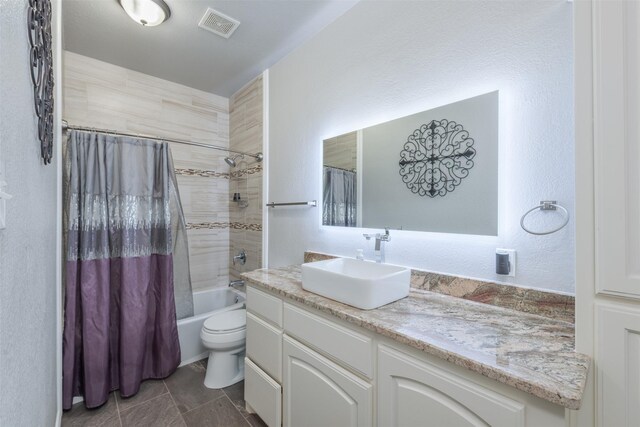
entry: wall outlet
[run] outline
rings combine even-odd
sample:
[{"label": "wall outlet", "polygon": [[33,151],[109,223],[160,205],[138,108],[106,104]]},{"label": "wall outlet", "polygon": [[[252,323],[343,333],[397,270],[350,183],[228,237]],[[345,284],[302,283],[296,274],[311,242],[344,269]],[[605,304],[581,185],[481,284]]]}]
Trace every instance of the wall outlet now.
[{"label": "wall outlet", "polygon": [[[512,277],[516,277],[516,250],[508,249],[502,249],[498,248],[496,251],[496,255],[508,255],[508,273],[498,273],[500,266],[496,264],[496,270],[497,274],[504,275]],[[498,263],[499,258],[500,257],[496,256],[496,262]]]}]

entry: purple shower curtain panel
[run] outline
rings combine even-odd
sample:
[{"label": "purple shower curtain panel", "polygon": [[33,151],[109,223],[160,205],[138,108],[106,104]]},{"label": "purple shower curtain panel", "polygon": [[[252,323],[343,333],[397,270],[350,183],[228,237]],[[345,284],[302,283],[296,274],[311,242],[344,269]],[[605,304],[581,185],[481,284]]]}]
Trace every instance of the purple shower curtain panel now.
[{"label": "purple shower curtain panel", "polygon": [[71,409],[73,396],[83,395],[87,408],[100,406],[106,402],[111,391],[118,389],[124,398],[137,393],[143,380],[166,377],[175,371],[180,362],[180,350],[177,329],[174,289],[170,204],[172,182],[169,170],[173,167],[167,144],[144,140],[124,140],[118,137],[81,132],[72,132],[67,147],[67,161],[65,203],[66,260],[65,265],[65,302],[63,346],[63,408]]}]

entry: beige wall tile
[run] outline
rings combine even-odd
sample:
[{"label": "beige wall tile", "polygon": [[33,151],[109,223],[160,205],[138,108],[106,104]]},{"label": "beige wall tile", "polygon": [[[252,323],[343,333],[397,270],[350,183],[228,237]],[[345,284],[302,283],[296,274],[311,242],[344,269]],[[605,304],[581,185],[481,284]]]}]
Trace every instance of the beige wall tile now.
[{"label": "beige wall tile", "polygon": [[229,279],[229,249],[228,245],[229,237],[229,229],[216,229],[210,230],[188,230],[190,267],[192,284],[193,290],[226,286]]},{"label": "beige wall tile", "polygon": [[[64,106],[63,117],[71,124],[161,137],[183,139],[225,147],[229,147],[229,103],[228,99],[69,52],[65,52],[63,80],[64,92]],[[229,278],[229,228],[188,229],[191,276],[193,289],[227,286]],[[207,177],[178,175],[177,180],[187,223],[225,223],[227,228],[230,213],[229,200],[229,177]],[[171,148],[176,168],[201,170],[228,173],[230,169],[223,159],[228,153],[200,147],[171,143]]]},{"label": "beige wall tile", "polygon": [[[261,152],[263,145],[263,83],[261,75],[230,98],[230,145],[232,149],[252,153]],[[240,192],[242,198],[248,201],[248,207],[242,208],[232,202],[229,209],[231,221],[243,224],[257,224],[262,226],[262,171],[251,174],[246,173],[230,179],[230,193]],[[247,252],[247,263],[243,266],[238,265],[230,267],[230,276],[237,279],[241,273],[262,267],[262,231],[245,230],[230,230],[230,251],[232,255],[243,249]],[[235,170],[236,172],[256,167],[256,162],[251,159],[244,159]]]},{"label": "beige wall tile", "polygon": [[[64,66],[64,118],[71,124],[162,137],[190,140],[253,153],[263,151],[263,118],[262,77],[257,78],[234,95],[231,100],[65,51]],[[178,175],[178,184],[186,220],[197,227],[188,230],[192,284],[194,289],[226,286],[230,276],[237,279],[240,273],[261,267],[262,251],[262,232],[232,228],[233,224],[250,224],[262,226],[262,171],[255,173],[237,173],[255,168],[257,164],[252,158],[241,159],[233,170],[224,161],[227,152],[171,143],[174,166],[178,169],[192,169],[209,173],[216,176]],[[248,260],[244,266],[231,266],[232,257],[241,249],[246,249]],[[249,202],[248,208],[241,208],[231,201],[233,192],[240,192],[243,199]],[[235,172],[237,176],[229,176],[229,172]]]},{"label": "beige wall tile", "polygon": [[354,170],[357,166],[357,133],[356,131],[345,134],[324,140],[323,145],[323,165],[349,170]]}]

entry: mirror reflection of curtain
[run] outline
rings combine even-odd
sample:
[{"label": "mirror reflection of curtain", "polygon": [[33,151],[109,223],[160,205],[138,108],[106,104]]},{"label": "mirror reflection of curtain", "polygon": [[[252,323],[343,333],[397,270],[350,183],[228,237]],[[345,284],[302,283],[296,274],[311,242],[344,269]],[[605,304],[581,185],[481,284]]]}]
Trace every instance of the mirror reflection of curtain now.
[{"label": "mirror reflection of curtain", "polygon": [[323,225],[338,226],[356,227],[357,213],[357,190],[356,173],[348,170],[325,166],[323,173],[324,177],[323,217]]}]

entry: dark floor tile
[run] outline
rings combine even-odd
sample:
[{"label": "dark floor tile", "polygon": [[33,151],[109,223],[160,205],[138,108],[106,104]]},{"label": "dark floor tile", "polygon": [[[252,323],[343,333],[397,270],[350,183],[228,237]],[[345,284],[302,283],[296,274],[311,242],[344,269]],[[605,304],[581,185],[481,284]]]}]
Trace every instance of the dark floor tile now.
[{"label": "dark floor tile", "polygon": [[244,403],[244,380],[230,386],[224,388],[223,390],[228,397],[231,401],[238,400],[242,400]]},{"label": "dark floor tile", "polygon": [[240,382],[225,388],[223,390],[229,399],[234,405],[241,413],[245,417],[249,415],[245,408],[244,391],[244,381],[240,381]]},{"label": "dark floor tile", "polygon": [[256,414],[249,414],[246,418],[246,419],[252,427],[267,427],[267,426],[261,418]]},{"label": "dark floor tile", "polygon": [[184,420],[169,394],[168,393],[120,412],[120,416],[123,427],[185,427]]},{"label": "dark floor tile", "polygon": [[209,389],[204,386],[204,378],[206,370],[200,363],[197,362],[192,364],[181,367],[173,374],[164,380],[180,412],[187,412],[224,395],[224,391]]},{"label": "dark floor tile", "polygon": [[248,426],[248,422],[225,395],[220,398],[205,404],[195,409],[183,414],[187,427],[244,427]]},{"label": "dark floor tile", "polygon": [[62,422],[63,427],[114,427],[120,426],[117,407],[114,394],[113,392],[106,403],[99,408],[91,409],[86,409],[84,402],[77,403],[70,410],[63,413]]},{"label": "dark floor tile", "polygon": [[162,380],[148,380],[141,383],[140,390],[134,396],[128,397],[122,397],[119,392],[116,392],[116,396],[118,403],[118,407],[120,411],[126,410],[140,404],[148,401],[163,394],[168,393],[168,389],[167,388]]}]

